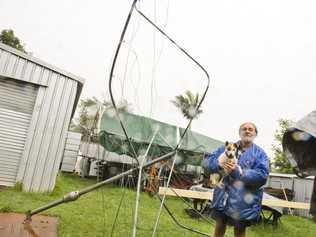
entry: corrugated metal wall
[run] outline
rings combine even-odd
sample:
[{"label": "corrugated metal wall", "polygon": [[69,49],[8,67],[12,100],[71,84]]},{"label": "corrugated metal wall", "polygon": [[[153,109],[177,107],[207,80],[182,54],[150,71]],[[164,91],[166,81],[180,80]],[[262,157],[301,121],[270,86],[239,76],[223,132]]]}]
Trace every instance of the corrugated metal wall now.
[{"label": "corrugated metal wall", "polygon": [[38,91],[31,120],[28,131],[25,145],[20,163],[16,181],[22,182],[24,190],[29,191],[51,191],[55,185],[56,178],[62,157],[68,128],[76,104],[81,91],[83,80],[37,59],[19,52],[7,46],[0,44],[0,76],[7,77],[27,82],[32,83],[38,86]]},{"label": "corrugated metal wall", "polygon": [[[299,178],[295,175],[288,174],[282,174],[272,173],[269,177],[267,182],[265,186],[275,188],[282,189],[282,187],[289,189],[294,191],[294,196],[293,201],[301,202],[310,203],[311,196],[313,189],[313,184],[314,178],[312,177],[305,178],[303,179]],[[301,216],[310,217],[309,210],[294,209],[294,214]]]},{"label": "corrugated metal wall", "polygon": [[82,134],[68,131],[66,141],[66,143],[63,155],[61,170],[63,171],[72,172],[75,170],[75,167],[77,160],[81,138]]},{"label": "corrugated metal wall", "polygon": [[15,182],[26,139],[28,130],[31,120],[38,87],[34,85],[15,80],[5,79],[0,76],[0,185],[14,186]]},{"label": "corrugated metal wall", "polygon": [[[294,187],[295,195],[294,200],[297,201],[308,203],[310,203],[313,189],[313,179],[304,179],[296,178],[294,181]],[[309,210],[305,210],[297,209],[293,212],[296,214],[300,216],[310,217]]]},{"label": "corrugated metal wall", "polygon": [[80,145],[80,151],[82,154],[82,156],[86,156],[92,158],[98,159],[102,159],[111,162],[117,162],[122,163],[131,164],[135,162],[133,158],[124,154],[120,155],[113,152],[110,152],[104,149],[104,147],[99,144],[94,143],[82,142]]}]

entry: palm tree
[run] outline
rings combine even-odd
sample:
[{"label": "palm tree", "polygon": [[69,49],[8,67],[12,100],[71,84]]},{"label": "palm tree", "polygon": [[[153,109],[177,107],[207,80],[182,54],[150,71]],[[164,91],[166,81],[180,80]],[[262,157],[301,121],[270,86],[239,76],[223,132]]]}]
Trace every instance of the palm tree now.
[{"label": "palm tree", "polygon": [[197,111],[197,107],[200,101],[199,94],[194,95],[191,91],[187,90],[183,95],[177,95],[175,98],[175,100],[171,100],[171,101],[181,112],[185,118],[189,120],[194,119],[196,119],[203,111],[202,109],[198,109]]}]

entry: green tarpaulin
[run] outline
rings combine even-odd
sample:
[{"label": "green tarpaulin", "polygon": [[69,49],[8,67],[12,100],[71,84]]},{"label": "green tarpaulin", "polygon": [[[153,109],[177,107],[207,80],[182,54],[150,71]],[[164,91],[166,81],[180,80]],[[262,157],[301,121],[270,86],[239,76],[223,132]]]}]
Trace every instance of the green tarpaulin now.
[{"label": "green tarpaulin", "polygon": [[[137,156],[145,154],[147,148],[155,132],[157,132],[148,155],[154,157],[164,154],[172,150],[177,144],[180,137],[184,133],[184,128],[182,128],[145,117],[129,113],[121,113],[120,117],[126,129],[127,134],[131,140]],[[181,158],[181,164],[201,165],[200,164],[205,153],[211,152],[219,146],[223,144],[222,142],[200,134],[189,130],[187,132],[181,145],[178,154]],[[132,152],[117,118],[112,114],[105,112],[102,116],[100,126],[100,143],[106,150],[120,154],[125,154],[133,156]]]}]

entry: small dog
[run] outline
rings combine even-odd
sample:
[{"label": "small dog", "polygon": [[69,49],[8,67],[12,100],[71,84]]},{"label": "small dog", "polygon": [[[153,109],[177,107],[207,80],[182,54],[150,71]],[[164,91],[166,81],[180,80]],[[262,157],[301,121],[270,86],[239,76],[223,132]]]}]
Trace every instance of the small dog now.
[{"label": "small dog", "polygon": [[[225,146],[225,151],[220,155],[219,160],[221,157],[225,157],[225,163],[227,163],[233,161],[237,164],[237,160],[240,154],[240,148],[237,143],[233,143],[226,141]],[[210,183],[210,187],[214,187],[212,188],[218,187],[222,187],[223,185],[223,179],[228,175],[223,169],[218,172],[220,173],[214,173],[210,175],[210,180],[209,178]]]}]

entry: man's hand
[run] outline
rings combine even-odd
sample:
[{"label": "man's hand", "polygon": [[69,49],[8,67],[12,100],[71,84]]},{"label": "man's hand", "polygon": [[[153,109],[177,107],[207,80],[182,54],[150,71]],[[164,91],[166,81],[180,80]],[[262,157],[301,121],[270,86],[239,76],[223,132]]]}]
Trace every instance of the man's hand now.
[{"label": "man's hand", "polygon": [[226,164],[228,159],[226,156],[226,155],[221,155],[218,159],[218,165],[222,168],[224,169],[225,162]]},{"label": "man's hand", "polygon": [[222,168],[224,169],[225,173],[229,174],[230,173],[238,167],[235,161],[233,160],[229,160],[223,164]]}]

